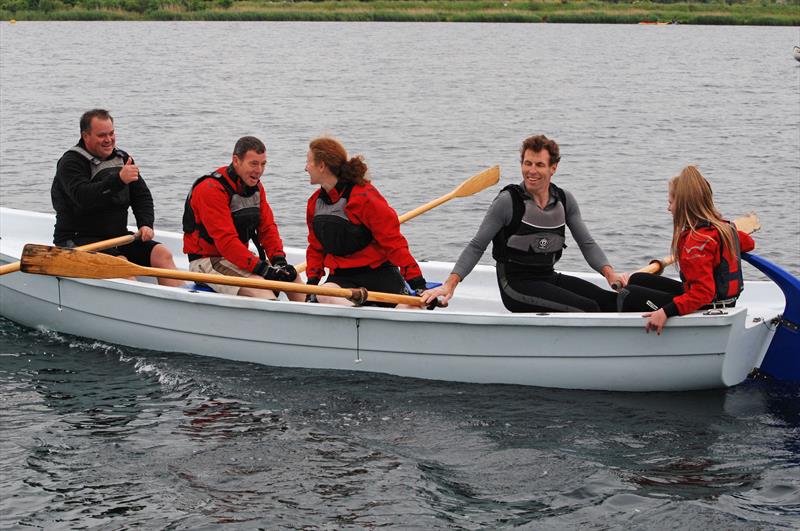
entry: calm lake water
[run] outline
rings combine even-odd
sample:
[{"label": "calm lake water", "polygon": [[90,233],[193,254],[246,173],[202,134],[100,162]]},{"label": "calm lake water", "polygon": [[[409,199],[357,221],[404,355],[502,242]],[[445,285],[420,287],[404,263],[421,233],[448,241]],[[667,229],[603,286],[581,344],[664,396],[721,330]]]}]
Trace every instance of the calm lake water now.
[{"label": "calm lake water", "polygon": [[[157,228],[178,230],[184,197],[195,177],[228,162],[236,138],[251,133],[267,142],[269,165],[264,181],[286,245],[301,246],[305,240],[304,203],[313,190],[303,170],[308,140],[321,134],[335,134],[354,153],[365,154],[374,182],[400,213],[448,192],[468,176],[500,163],[505,184],[519,181],[517,146],[525,136],[544,132],[562,144],[562,161],[554,181],[575,193],[590,229],[618,269],[632,270],[667,251],[671,220],[666,210],[666,180],[688,163],[698,164],[713,184],[717,205],[731,219],[755,209],[762,221],[756,251],[798,275],[800,271],[800,67],[790,54],[800,38],[797,28],[573,25],[254,23],[0,23],[0,205],[50,212],[49,189],[58,156],[78,140],[78,118],[84,110],[101,105],[114,113],[119,146],[134,155],[156,199]],[[535,529],[618,528],[796,529],[800,514],[800,387],[753,380],[730,390],[673,394],[623,394],[445,383],[355,373],[275,368],[133,349],[21,327],[0,318],[0,528],[250,528],[356,529],[373,527],[475,529],[522,526]],[[474,232],[496,189],[453,201],[409,223],[404,229],[416,258],[453,261]],[[574,244],[561,260],[564,270],[587,269]]]}]

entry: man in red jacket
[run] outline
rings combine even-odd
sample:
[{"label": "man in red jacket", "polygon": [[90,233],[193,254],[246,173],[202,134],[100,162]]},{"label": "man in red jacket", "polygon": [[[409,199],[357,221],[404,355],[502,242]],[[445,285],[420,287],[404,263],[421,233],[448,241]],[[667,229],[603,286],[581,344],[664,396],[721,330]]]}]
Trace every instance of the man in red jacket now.
[{"label": "man in red jacket", "polygon": [[[266,200],[265,190],[260,181],[266,166],[266,148],[260,140],[249,135],[239,139],[235,145],[231,164],[196,180],[186,200],[183,219],[184,251],[188,256],[191,270],[197,272],[292,282],[300,282],[295,268],[287,263],[283,246],[272,211]],[[215,292],[271,299],[275,299],[277,294],[269,290],[213,284],[208,284]],[[291,300],[304,301],[304,294],[287,293]],[[259,255],[254,254],[248,247],[252,240]]]}]

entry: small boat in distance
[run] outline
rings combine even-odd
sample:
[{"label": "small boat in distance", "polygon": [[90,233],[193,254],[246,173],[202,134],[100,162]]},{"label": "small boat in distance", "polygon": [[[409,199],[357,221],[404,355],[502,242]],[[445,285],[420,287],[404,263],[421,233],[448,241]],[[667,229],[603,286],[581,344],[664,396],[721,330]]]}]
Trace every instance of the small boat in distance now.
[{"label": "small boat in distance", "polygon": [[793,52],[794,58],[798,61],[800,61],[800,46],[794,46],[793,48]]},{"label": "small boat in distance", "polygon": [[675,20],[673,20],[669,22],[649,21],[641,21],[637,24],[642,25],[656,25],[660,26],[665,25],[676,25],[679,23]]}]

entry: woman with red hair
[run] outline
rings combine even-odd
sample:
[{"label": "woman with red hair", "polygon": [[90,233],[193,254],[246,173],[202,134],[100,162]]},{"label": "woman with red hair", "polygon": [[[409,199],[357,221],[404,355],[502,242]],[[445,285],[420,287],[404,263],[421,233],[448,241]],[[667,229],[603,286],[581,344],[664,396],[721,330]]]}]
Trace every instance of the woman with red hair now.
[{"label": "woman with red hair", "polygon": [[[308,246],[306,254],[308,284],[319,284],[325,275],[325,267],[330,271],[324,284],[331,287],[354,288],[362,287],[368,290],[401,294],[408,293],[405,283],[409,285],[415,294],[420,294],[426,286],[421,270],[409,251],[407,241],[400,232],[398,216],[366,176],[368,168],[361,156],[349,157],[343,145],[333,138],[321,137],[310,142],[305,169],[309,175],[311,184],[321,186],[309,199],[307,204]],[[344,298],[308,295],[307,301],[340,304],[353,304]]]}]

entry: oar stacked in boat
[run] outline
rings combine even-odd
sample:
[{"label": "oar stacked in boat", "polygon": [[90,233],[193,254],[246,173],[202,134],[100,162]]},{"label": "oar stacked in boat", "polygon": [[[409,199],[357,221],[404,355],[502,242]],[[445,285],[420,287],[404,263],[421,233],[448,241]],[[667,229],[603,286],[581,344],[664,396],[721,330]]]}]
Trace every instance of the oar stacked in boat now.
[{"label": "oar stacked in boat", "polygon": [[75,278],[109,279],[142,276],[148,276],[206,283],[212,283],[277,291],[294,292],[346,298],[358,305],[368,301],[426,307],[420,297],[379,292],[370,292],[363,288],[347,289],[268,280],[199,273],[177,270],[141,266],[123,259],[100,253],[35,244],[28,244],[24,247],[21,262],[21,270],[26,273]]},{"label": "oar stacked in boat", "polygon": [[[739,231],[750,234],[760,229],[761,227],[758,217],[753,211],[745,216],[735,219],[733,223]],[[659,275],[663,272],[665,268],[675,262],[675,258],[672,254],[659,259],[653,259],[648,265],[643,267],[635,272],[649,273]],[[621,284],[615,283],[611,287],[617,291],[621,288]]]}]

